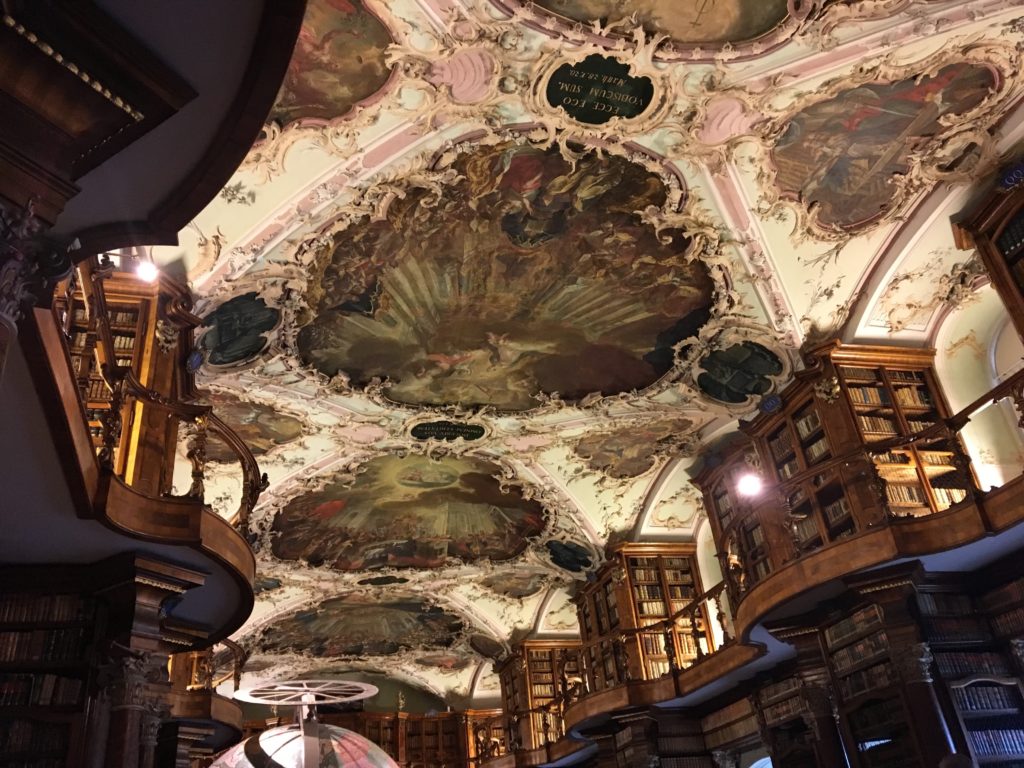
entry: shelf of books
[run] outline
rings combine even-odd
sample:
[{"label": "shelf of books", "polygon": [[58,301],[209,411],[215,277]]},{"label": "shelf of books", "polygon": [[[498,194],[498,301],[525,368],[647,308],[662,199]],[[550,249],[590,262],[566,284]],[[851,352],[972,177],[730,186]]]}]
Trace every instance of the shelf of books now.
[{"label": "shelf of books", "polygon": [[770,743],[773,761],[796,768],[814,768],[816,764],[813,733],[804,718],[807,708],[802,693],[802,685],[799,678],[793,677],[762,687],[756,697]]},{"label": "shelf of books", "polygon": [[679,717],[662,717],[657,720],[657,731],[656,742],[660,768],[714,768],[714,763],[708,752],[699,720]]},{"label": "shelf of books", "polygon": [[989,192],[972,205],[972,210],[960,212],[952,220],[957,246],[962,249],[976,251],[1019,334],[1024,335],[1024,189],[1019,185],[1009,190],[995,183]]},{"label": "shelf of books", "polygon": [[[525,748],[536,748],[562,735],[560,711],[554,699],[562,697],[570,686],[582,679],[581,649],[579,641],[526,640],[517,648],[522,662],[506,663],[499,669],[506,714],[521,714],[528,724],[528,732],[522,734]],[[540,710],[548,710],[547,718]]]},{"label": "shelf of books", "polygon": [[835,691],[840,704],[840,712],[850,738],[859,768],[909,768],[920,764],[898,678],[889,658],[890,648],[881,607],[870,604],[825,629],[823,634]]},{"label": "shelf of books", "polygon": [[1019,582],[1012,582],[979,598],[957,591],[938,591],[918,592],[916,603],[922,628],[933,651],[936,668],[948,691],[966,740],[978,764],[1009,766],[1024,765],[1024,697],[1019,679],[1014,676],[1004,642],[1007,638],[1024,633],[1024,623],[999,620],[1009,614],[1000,612],[1020,598]]},{"label": "shelf of books", "polygon": [[640,647],[644,679],[654,679],[669,673],[671,667],[666,649],[666,626],[671,633],[678,667],[683,668],[692,664],[697,657],[697,642],[701,642],[701,651],[708,652],[707,622],[702,613],[696,614],[697,627],[696,640],[693,626],[689,617],[678,617],[669,625],[667,621],[693,601],[697,595],[696,562],[690,555],[671,554],[626,555],[626,570],[631,592],[635,624],[638,629],[653,626],[652,632],[639,632]]},{"label": "shelf of books", "polygon": [[90,598],[67,594],[42,595],[9,593],[0,596],[0,766],[23,766],[27,768],[48,768],[52,766],[76,766],[80,764],[85,716],[96,650],[97,629],[103,624],[97,601]]},{"label": "shelf of books", "polygon": [[[895,438],[910,438],[933,426],[944,414],[929,368],[903,369],[887,366],[873,367],[842,365],[837,367],[865,445]],[[956,465],[954,451],[960,450],[953,437],[939,436],[933,439],[920,441],[906,447],[873,453],[872,458],[884,483],[889,509],[897,517],[918,517],[947,509],[966,500],[971,481]]]},{"label": "shelf of books", "polygon": [[610,562],[596,577],[594,581],[583,587],[579,593],[578,612],[582,638],[584,642],[585,669],[589,691],[597,691],[613,687],[624,681],[624,674],[619,672],[619,655],[616,650],[622,631],[619,608],[621,584]]}]

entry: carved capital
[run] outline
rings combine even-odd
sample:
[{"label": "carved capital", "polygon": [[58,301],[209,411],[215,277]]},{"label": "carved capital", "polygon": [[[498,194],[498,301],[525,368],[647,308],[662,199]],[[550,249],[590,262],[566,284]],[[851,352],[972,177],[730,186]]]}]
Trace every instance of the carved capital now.
[{"label": "carved capital", "polygon": [[167,657],[162,654],[153,654],[137,652],[129,652],[128,654],[115,658],[101,670],[101,675],[107,678],[111,692],[112,710],[135,709],[146,713],[158,719],[166,714],[168,708],[161,694],[153,690],[154,685],[167,683]]},{"label": "carved capital", "polygon": [[927,643],[913,643],[903,646],[894,648],[890,655],[893,665],[902,681],[906,683],[932,683],[931,668],[933,656]]},{"label": "carved capital", "polygon": [[712,750],[712,757],[717,768],[738,768],[738,763],[736,755],[730,751],[722,750]]}]

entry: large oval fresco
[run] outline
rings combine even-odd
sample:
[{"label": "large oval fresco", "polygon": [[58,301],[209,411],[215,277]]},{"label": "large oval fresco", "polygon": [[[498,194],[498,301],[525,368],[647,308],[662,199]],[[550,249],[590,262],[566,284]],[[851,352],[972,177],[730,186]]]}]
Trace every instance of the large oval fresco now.
[{"label": "large oval fresco", "polygon": [[907,79],[896,83],[862,85],[804,109],[792,119],[772,151],[780,192],[799,198],[808,206],[816,208],[818,222],[827,227],[848,229],[877,218],[893,205],[896,191],[891,179],[909,172],[911,152],[943,131],[942,117],[963,113],[977,106],[996,84],[992,72],[984,67],[966,63],[947,66],[933,76]]},{"label": "large oval fresco", "polygon": [[627,4],[619,0],[534,0],[536,4],[556,14],[578,22],[589,23],[595,20],[614,21],[635,14],[638,23],[650,32],[664,34],[680,43],[735,43],[751,40],[768,33],[782,22],[788,15],[787,0],[694,0],[688,3],[675,0],[633,0]]},{"label": "large oval fresco", "polygon": [[[299,438],[303,433],[302,421],[271,406],[242,400],[233,396],[221,393],[208,393],[203,398],[204,402],[213,407],[214,413],[230,427],[246,444],[254,456],[262,456],[275,447],[289,443]],[[218,462],[238,462],[237,455],[225,443],[211,435],[206,446],[206,460]]]},{"label": "large oval fresco", "polygon": [[655,233],[638,212],[665,204],[667,192],[659,176],[625,159],[589,153],[573,165],[555,151],[510,142],[462,156],[453,164],[459,180],[439,195],[417,188],[391,203],[385,219],[353,226],[336,236],[332,251],[320,261],[308,300],[315,317],[298,335],[302,358],[330,377],[342,371],[357,385],[384,378],[388,397],[406,404],[481,406],[516,411],[538,406],[538,393],[558,393],[568,401],[593,393],[614,394],[651,385],[673,368],[673,344],[694,334],[709,317],[713,287],[703,264],[684,258],[690,242],[680,230]]},{"label": "large oval fresco", "polygon": [[342,570],[359,570],[388,567],[409,568],[433,568],[445,565],[450,557],[469,562],[481,559],[504,560],[517,556],[544,527],[543,507],[536,501],[524,499],[518,492],[503,493],[494,475],[499,471],[495,465],[470,457],[446,457],[434,460],[419,456],[385,456],[370,460],[352,484],[339,478],[320,490],[302,495],[285,506],[274,519],[272,553],[283,560],[301,560]]},{"label": "large oval fresco", "polygon": [[299,611],[265,630],[258,643],[259,651],[307,653],[317,656],[368,656],[391,655],[405,648],[446,648],[454,644],[464,626],[462,619],[415,598],[379,602],[356,594],[325,600],[315,608]]},{"label": "large oval fresco", "polygon": [[283,84],[270,117],[284,124],[303,118],[331,119],[345,114],[358,102],[376,93],[390,77],[390,70],[385,61],[385,50],[393,42],[387,28],[357,0],[309,0],[303,22]]}]

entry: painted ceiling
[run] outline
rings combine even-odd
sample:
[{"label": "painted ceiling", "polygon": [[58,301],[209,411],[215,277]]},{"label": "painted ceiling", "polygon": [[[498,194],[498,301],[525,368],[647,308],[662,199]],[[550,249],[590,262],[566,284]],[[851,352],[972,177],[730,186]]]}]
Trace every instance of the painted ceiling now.
[{"label": "painted ceiling", "polygon": [[[1013,0],[883,0],[806,2],[621,0],[311,0],[291,66],[262,136],[224,191],[179,235],[180,246],[153,248],[154,259],[186,270],[198,301],[204,395],[250,444],[271,483],[251,519],[261,578],[256,610],[237,638],[252,652],[247,681],[342,670],[388,675],[454,703],[493,703],[499,691],[490,663],[525,635],[574,636],[573,587],[601,564],[609,539],[692,540],[704,514],[686,470],[701,445],[725,435],[792,378],[801,345],[828,338],[932,344],[940,319],[968,298],[979,271],[971,254],[955,250],[947,220],[968,202],[971,182],[990,173],[1023,139],[1017,110],[1024,15]],[[225,515],[236,509],[241,487],[226,450],[211,444],[206,499]],[[583,98],[614,116],[585,123]],[[187,437],[175,480],[188,485]]]}]

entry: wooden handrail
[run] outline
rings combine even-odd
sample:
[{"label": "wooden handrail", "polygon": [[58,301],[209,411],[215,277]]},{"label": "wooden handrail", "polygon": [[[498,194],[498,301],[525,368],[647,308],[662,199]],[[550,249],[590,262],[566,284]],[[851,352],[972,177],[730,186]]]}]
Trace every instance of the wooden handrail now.
[{"label": "wooden handrail", "polygon": [[[163,409],[181,421],[195,424],[197,432],[195,446],[188,454],[193,466],[193,483],[187,496],[202,497],[206,461],[205,452],[207,433],[212,431],[235,455],[242,469],[242,497],[238,509],[228,521],[233,525],[243,529],[248,523],[250,513],[268,484],[249,448],[236,432],[214,413],[211,407],[177,400],[145,386],[130,367],[118,364],[103,284],[114,268],[109,263],[101,264],[94,258],[80,265],[80,282],[87,311],[96,329],[98,340],[97,351],[102,377],[111,394],[110,424],[104,424],[104,447],[101,451],[101,462],[113,469],[113,446],[119,436],[125,396]],[[194,325],[202,320],[190,313],[190,302],[185,288],[172,292],[170,305],[176,318],[184,318]]]}]

